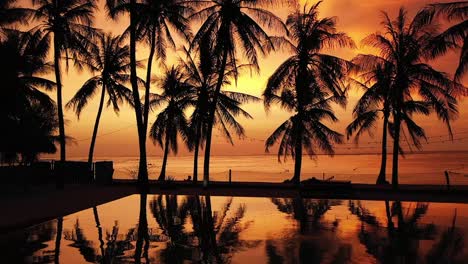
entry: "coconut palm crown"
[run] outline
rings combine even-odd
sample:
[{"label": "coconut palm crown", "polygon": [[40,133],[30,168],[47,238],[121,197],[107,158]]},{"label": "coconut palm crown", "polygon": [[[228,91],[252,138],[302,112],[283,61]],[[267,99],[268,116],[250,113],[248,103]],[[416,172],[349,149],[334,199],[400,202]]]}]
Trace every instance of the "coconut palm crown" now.
[{"label": "coconut palm crown", "polygon": [[333,122],[338,121],[331,108],[331,103],[337,103],[343,106],[346,102],[344,80],[348,69],[351,63],[343,59],[323,53],[323,49],[338,47],[353,47],[355,43],[345,34],[336,30],[336,17],[318,18],[318,9],[320,2],[308,8],[304,7],[302,11],[298,9],[288,17],[286,24],[290,33],[289,40],[282,42],[293,54],[283,62],[269,78],[263,94],[265,106],[268,110],[272,104],[279,104],[281,108],[294,113],[292,117],[281,124],[265,142],[267,152],[275,143],[279,143],[278,157],[292,155],[295,160],[295,165],[293,181],[299,183],[301,170],[303,147],[305,147],[308,154],[312,157],[320,150],[333,156],[333,143],[341,143],[342,135],[332,130],[322,121],[327,120]]}]

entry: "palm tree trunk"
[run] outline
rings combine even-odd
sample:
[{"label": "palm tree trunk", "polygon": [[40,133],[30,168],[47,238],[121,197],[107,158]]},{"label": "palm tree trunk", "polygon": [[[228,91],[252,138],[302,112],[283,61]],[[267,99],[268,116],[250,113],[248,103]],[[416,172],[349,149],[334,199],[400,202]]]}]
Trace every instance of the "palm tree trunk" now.
[{"label": "palm tree trunk", "polygon": [[401,123],[399,114],[397,113],[395,116],[395,121],[394,119],[395,125],[395,131],[393,151],[393,155],[392,174],[392,182],[393,188],[397,189],[398,187],[398,169],[399,149],[399,145],[400,129]]},{"label": "palm tree trunk", "polygon": [[148,125],[149,111],[149,105],[150,89],[151,79],[152,67],[153,59],[155,51],[155,33],[154,26],[152,32],[151,30],[150,48],[150,52],[147,65],[147,71],[145,87],[145,92],[144,113],[144,121],[143,119],[145,133],[146,133]]},{"label": "palm tree trunk", "polygon": [[385,184],[386,180],[386,171],[387,151],[387,134],[388,120],[389,116],[388,113],[384,113],[383,131],[382,142],[381,164],[379,175],[377,179],[376,184]]},{"label": "palm tree trunk", "polygon": [[98,239],[100,243],[100,247],[102,259],[104,260],[103,263],[106,263],[105,252],[104,248],[104,244],[102,228],[100,223],[98,211],[96,206],[93,207],[93,212],[96,225],[98,232]]},{"label": "palm tree trunk", "polygon": [[301,172],[302,160],[302,128],[300,123],[297,128],[296,142],[295,145],[295,160],[294,175],[292,179],[292,183],[299,185],[300,181]]},{"label": "palm tree trunk", "polygon": [[[297,101],[297,114],[294,120],[296,122],[295,126],[297,131],[296,136],[295,148],[294,155],[295,160],[294,173],[292,180],[293,184],[299,185],[300,181],[302,161],[302,136],[303,132],[302,123],[304,107],[304,97],[303,95],[306,90],[307,83],[306,82],[307,79],[306,74],[307,68],[307,64],[301,63],[299,71],[296,76],[295,85]],[[308,61],[303,59],[302,61]]]},{"label": "palm tree trunk", "polygon": [[302,197],[299,195],[292,199],[293,205],[294,214],[294,218],[299,222],[300,229],[300,233],[301,235],[305,235],[307,230],[307,227],[308,223],[306,214],[304,204]]},{"label": "palm tree trunk", "polygon": [[394,201],[395,205],[398,222],[398,228],[400,231],[404,229],[402,228],[405,228],[405,223],[404,218],[402,205],[401,201]]},{"label": "palm tree trunk", "polygon": [[62,234],[63,226],[63,218],[58,216],[57,221],[56,239],[55,242],[54,259],[54,263],[57,264],[61,263],[60,262],[60,250]]},{"label": "palm tree trunk", "polygon": [[88,160],[89,167],[92,168],[93,159],[93,155],[99,126],[101,116],[103,108],[105,95],[105,85],[103,82],[101,96],[99,106],[95,123],[91,142],[89,151]]},{"label": "palm tree trunk", "polygon": [[197,126],[195,134],[195,143],[194,156],[193,175],[193,182],[196,183],[197,183],[198,179],[198,156],[199,152],[200,134],[201,127],[201,123],[200,119],[197,123]]},{"label": "palm tree trunk", "polygon": [[164,151],[163,162],[160,175],[158,179],[158,181],[163,181],[165,180],[166,170],[167,161],[168,157],[169,147],[169,142],[168,137],[169,137],[166,133],[165,142]]},{"label": "palm tree trunk", "polygon": [[141,263],[141,260],[143,248],[143,242],[145,241],[149,241],[148,236],[149,236],[148,231],[148,226],[146,209],[147,201],[147,194],[144,192],[140,194],[140,210],[138,226],[137,235],[137,239],[136,243],[134,259],[137,264]]},{"label": "palm tree trunk", "polygon": [[216,237],[215,228],[215,224],[214,222],[212,209],[211,202],[211,198],[208,194],[206,197],[205,195],[206,207],[206,220],[208,225],[209,239],[210,243],[209,244],[216,260],[216,263],[223,263],[218,247]]},{"label": "palm tree trunk", "polygon": [[62,97],[62,83],[61,79],[60,58],[60,54],[59,41],[54,33],[54,65],[56,81],[57,93],[57,108],[59,128],[59,132],[60,154],[60,161],[66,161],[66,151],[65,130],[64,119]]},{"label": "palm tree trunk", "polygon": [[385,204],[387,220],[387,228],[389,231],[393,231],[394,225],[392,219],[390,208],[389,201],[387,200],[386,199]]},{"label": "palm tree trunk", "polygon": [[223,55],[220,69],[215,92],[212,103],[208,119],[208,126],[205,151],[204,164],[204,184],[208,184],[209,178],[210,160],[211,146],[212,132],[214,124],[214,118],[217,104],[217,100],[220,92],[224,77],[225,67],[226,69],[227,57],[228,55],[226,49],[223,53]]},{"label": "palm tree trunk", "polygon": [[143,117],[142,112],[139,92],[138,87],[138,82],[136,68],[136,25],[135,10],[136,0],[130,0],[130,56],[131,72],[130,76],[134,101],[137,126],[139,143],[139,152],[140,158],[139,162],[138,181],[141,187],[147,186],[148,182],[147,157],[146,156],[146,131],[144,131]]}]

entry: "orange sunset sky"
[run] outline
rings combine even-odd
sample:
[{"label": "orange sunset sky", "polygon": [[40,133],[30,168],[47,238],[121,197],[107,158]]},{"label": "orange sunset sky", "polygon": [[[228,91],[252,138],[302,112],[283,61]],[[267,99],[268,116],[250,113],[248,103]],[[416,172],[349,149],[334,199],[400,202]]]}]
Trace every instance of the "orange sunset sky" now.
[{"label": "orange sunset sky", "polygon": [[[350,60],[355,54],[370,52],[359,45],[360,40],[369,34],[380,30],[381,11],[387,11],[393,19],[401,6],[406,7],[412,19],[416,11],[425,5],[437,1],[413,0],[388,0],[384,1],[340,0],[324,0],[320,8],[320,16],[336,16],[338,20],[338,30],[345,32],[353,38],[357,45],[357,49],[340,49],[329,52]],[[216,134],[213,140],[213,155],[239,155],[264,154],[264,139],[268,137],[273,130],[291,114],[274,107],[266,114],[262,103],[246,105],[245,109],[254,117],[253,121],[240,119],[246,130],[247,139],[235,139],[235,146],[231,146],[227,141]],[[134,111],[124,105],[118,116],[110,109],[105,110],[101,120],[95,152],[97,158],[107,156],[133,156],[138,154],[137,134]],[[67,150],[68,157],[86,156],[88,150],[98,104],[97,96],[83,111],[79,121],[71,110],[65,110],[66,126],[66,134],[74,139],[76,143],[69,143]],[[267,79],[275,69],[289,55],[284,52],[274,52],[260,61],[261,72],[257,75],[246,72],[240,77],[237,86],[227,87],[225,89],[245,92],[257,96],[261,95]],[[443,124],[437,120],[435,116],[418,118],[433,143],[424,146],[424,150],[428,151],[439,150],[468,150],[468,140],[448,141],[447,131]],[[117,21],[113,21],[106,16],[103,5],[105,1],[99,1],[99,10],[96,14],[95,27],[120,35],[128,23],[128,19],[122,17]],[[71,68],[64,76],[64,102],[68,101],[82,84],[91,76],[88,72],[78,73]],[[374,153],[379,152],[379,144],[374,144],[375,148],[369,148],[367,142],[380,140],[381,132],[377,127],[374,138],[362,137],[360,147],[351,144],[352,140],[342,146],[337,146],[337,153]],[[339,123],[332,125],[337,131],[344,133],[344,129],[351,119],[351,111],[361,92],[353,90],[349,94],[348,105],[346,109],[336,108]],[[458,119],[452,123],[456,139],[468,137],[468,123],[464,120],[468,117],[467,100],[460,100],[459,109],[460,113]],[[438,69],[452,74],[457,64],[458,53],[454,52],[431,63]],[[285,7],[273,7],[272,11],[284,19],[292,9]],[[162,151],[148,140],[148,156],[161,155]],[[148,52],[144,44],[139,44],[138,48],[137,59],[146,60]],[[175,51],[168,50],[169,59],[165,62],[169,65],[178,57]],[[20,0],[19,5],[25,6],[30,4],[30,0]],[[181,148],[178,155],[188,155],[187,151]],[[150,115],[150,120],[154,121],[158,111]],[[192,29],[194,33],[198,29],[196,23]],[[140,70],[139,75],[144,78],[144,70]],[[153,87],[153,92],[159,92],[157,87]],[[51,93],[52,98],[56,100],[56,95]],[[155,75],[160,67],[156,65]],[[54,75],[50,74],[50,79],[54,80]],[[463,84],[468,84],[466,76]],[[317,1],[308,1],[308,5]],[[178,46],[186,43],[179,42]]]}]

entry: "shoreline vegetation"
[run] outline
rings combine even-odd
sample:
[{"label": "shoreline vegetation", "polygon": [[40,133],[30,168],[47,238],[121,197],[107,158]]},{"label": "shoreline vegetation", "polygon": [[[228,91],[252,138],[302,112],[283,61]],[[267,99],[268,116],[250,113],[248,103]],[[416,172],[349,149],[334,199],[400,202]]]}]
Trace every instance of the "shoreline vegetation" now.
[{"label": "shoreline vegetation", "polygon": [[[139,146],[138,186],[145,192],[149,184],[146,142],[149,138],[164,150],[162,167],[158,180],[162,183],[167,182],[166,167],[171,152],[176,155],[181,143],[194,153],[192,181],[196,184],[201,181],[205,187],[210,183],[210,164],[213,128],[219,129],[232,145],[234,136],[245,137],[245,129],[238,121],[239,117],[254,118],[241,107],[247,102],[263,102],[267,112],[275,105],[291,114],[287,120],[283,120],[265,141],[265,152],[278,146],[278,162],[291,156],[295,165],[291,178],[285,181],[301,185],[302,158],[306,155],[312,158],[321,153],[331,156],[335,155],[335,146],[353,137],[357,145],[363,133],[381,133],[381,170],[375,174],[379,185],[391,184],[393,189],[399,188],[399,157],[404,154],[403,141],[420,150],[428,138],[423,127],[416,123],[416,115],[434,115],[446,126],[448,137],[455,139],[451,124],[458,116],[458,101],[468,93],[461,81],[467,70],[467,30],[468,3],[462,2],[428,4],[411,17],[403,6],[394,18],[382,10],[381,30],[364,38],[359,44],[375,50],[374,54],[359,54],[349,61],[332,54],[335,49],[354,49],[357,45],[346,33],[339,30],[336,17],[320,17],[321,0],[311,5],[300,5],[294,1],[285,2],[234,0],[213,1],[153,0],[104,1],[106,15],[111,19],[128,18],[129,22],[123,35],[113,35],[95,27],[96,2],[81,0],[31,0],[32,7],[23,7],[13,0],[0,2],[0,47],[2,83],[0,117],[5,126],[0,135],[0,151],[2,162],[26,166],[36,163],[41,153],[55,153],[59,145],[60,162],[67,162],[66,147],[68,140],[63,107],[71,108],[78,116],[97,93],[100,99],[86,166],[89,171],[93,170],[94,151],[102,112],[109,106],[118,114],[123,103],[130,105],[135,112]],[[247,71],[260,73],[259,59],[280,50],[288,54],[268,79],[261,98],[225,89]],[[63,102],[62,94],[63,86],[62,73],[70,67],[90,72],[93,76],[84,83],[69,102]],[[339,121],[333,106],[346,107],[348,92],[353,89],[363,91],[362,96],[353,108],[353,119],[343,134],[328,126]],[[428,63],[450,51],[461,51],[457,70],[453,73],[444,73]],[[291,11],[284,21],[270,10],[278,6],[288,7]],[[149,58],[137,61],[137,47],[149,46]],[[391,180],[386,179],[387,154],[392,157]],[[203,150],[203,172],[198,172],[199,150]],[[172,65],[166,65],[168,55],[177,57],[178,61]],[[445,31],[440,31],[437,24],[444,20],[448,27]],[[55,102],[44,91],[54,91],[58,94]],[[137,69],[146,69],[145,79],[137,75]],[[57,177],[57,187],[65,174],[70,172],[65,170]],[[55,74],[55,80],[47,80],[44,75]],[[382,123],[382,131],[374,131],[378,123]],[[154,77],[155,67],[160,74]]]}]

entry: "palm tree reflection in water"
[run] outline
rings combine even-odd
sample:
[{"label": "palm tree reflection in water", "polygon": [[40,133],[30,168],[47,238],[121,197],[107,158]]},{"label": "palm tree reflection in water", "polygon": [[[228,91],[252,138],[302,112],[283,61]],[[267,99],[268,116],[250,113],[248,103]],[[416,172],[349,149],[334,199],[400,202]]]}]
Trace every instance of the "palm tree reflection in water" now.
[{"label": "palm tree reflection in water", "polygon": [[427,203],[418,203],[414,206],[409,205],[405,209],[400,201],[396,201],[391,204],[385,200],[386,214],[386,225],[379,222],[378,218],[367,209],[358,201],[349,201],[349,209],[351,213],[357,216],[361,223],[361,227],[358,233],[359,242],[365,246],[367,252],[374,257],[380,263],[466,263],[467,255],[463,256],[464,242],[463,233],[455,226],[456,220],[456,211],[451,226],[446,231],[442,232],[438,241],[434,243],[428,252],[421,251],[420,242],[424,240],[435,240],[438,234],[435,224],[425,224],[421,223],[421,219],[427,214],[429,206]]},{"label": "palm tree reflection in water", "polygon": [[[243,234],[251,225],[251,221],[246,220],[246,208],[244,204],[235,205],[232,198],[224,198],[224,203],[213,202],[210,196],[192,196],[160,195],[150,196],[148,201],[147,194],[141,194],[139,198],[140,206],[139,216],[136,224],[121,234],[117,220],[112,227],[101,226],[98,207],[93,208],[95,226],[77,218],[68,229],[63,217],[10,235],[0,241],[0,249],[4,250],[3,259],[13,260],[8,263],[30,263],[32,258],[33,263],[63,263],[70,259],[70,248],[83,257],[73,258],[78,261],[103,264],[112,263],[229,263],[239,261],[242,257],[234,259],[241,251],[250,250],[245,256],[250,257],[257,256],[262,242],[258,240],[247,240]],[[463,220],[457,217],[456,211],[450,224],[444,226],[427,223],[429,212],[429,204],[423,203],[381,202],[383,214],[378,214],[366,202],[319,199],[304,199],[300,196],[293,198],[271,198],[272,202],[279,212],[285,214],[293,225],[285,225],[280,237],[265,239],[265,256],[268,263],[358,263],[365,262],[390,263],[466,263],[467,256],[464,233],[460,225]],[[345,213],[344,217],[339,215]]]},{"label": "palm tree reflection in water", "polygon": [[300,197],[294,198],[272,198],[271,201],[277,208],[281,212],[291,216],[296,221],[299,226],[297,231],[288,229],[285,230],[285,235],[279,240],[267,240],[265,245],[268,261],[268,263],[337,263],[348,263],[351,259],[352,245],[339,239],[336,233],[339,222],[338,220],[332,221],[324,219],[324,215],[334,206],[339,206],[342,202],[337,200],[326,200],[304,199]]},{"label": "palm tree reflection in water", "polygon": [[[260,241],[248,241],[240,238],[240,234],[249,227],[250,222],[243,223],[246,209],[245,205],[240,205],[233,213],[231,210],[233,199],[231,198],[227,199],[220,211],[213,212],[211,202],[211,196],[189,196],[182,199],[178,198],[177,195],[161,195],[154,198],[150,203],[151,212],[162,230],[163,234],[168,236],[168,241],[165,249],[161,251],[160,255],[162,263],[182,263],[187,260],[204,263],[229,263],[233,255],[239,251],[258,246]],[[193,226],[193,230],[186,229],[186,223],[190,219]]]}]

